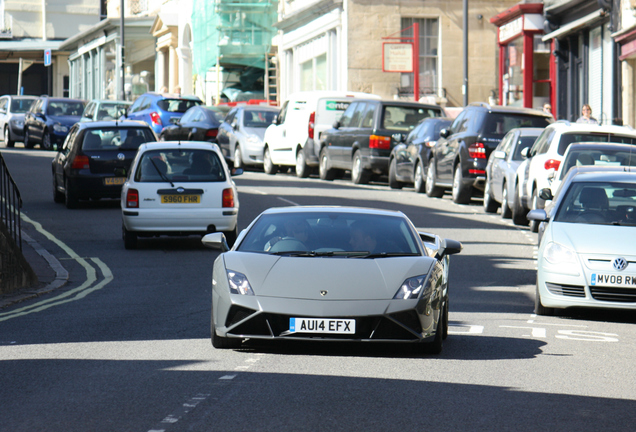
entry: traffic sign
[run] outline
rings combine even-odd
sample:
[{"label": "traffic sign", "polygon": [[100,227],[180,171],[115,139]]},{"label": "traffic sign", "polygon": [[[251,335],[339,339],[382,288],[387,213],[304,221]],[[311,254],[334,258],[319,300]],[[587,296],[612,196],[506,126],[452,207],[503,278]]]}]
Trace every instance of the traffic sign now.
[{"label": "traffic sign", "polygon": [[52,63],[51,49],[45,49],[44,52],[44,66],[50,66]]}]

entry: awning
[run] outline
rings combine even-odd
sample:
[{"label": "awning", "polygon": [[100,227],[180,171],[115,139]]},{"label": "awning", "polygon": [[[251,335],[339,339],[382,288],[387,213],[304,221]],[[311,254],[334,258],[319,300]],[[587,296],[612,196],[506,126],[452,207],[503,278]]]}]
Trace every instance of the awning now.
[{"label": "awning", "polygon": [[558,38],[566,35],[586,26],[590,26],[595,21],[606,16],[606,11],[600,9],[583,17],[560,27],[560,28],[542,37],[542,41],[545,42],[555,38]]}]

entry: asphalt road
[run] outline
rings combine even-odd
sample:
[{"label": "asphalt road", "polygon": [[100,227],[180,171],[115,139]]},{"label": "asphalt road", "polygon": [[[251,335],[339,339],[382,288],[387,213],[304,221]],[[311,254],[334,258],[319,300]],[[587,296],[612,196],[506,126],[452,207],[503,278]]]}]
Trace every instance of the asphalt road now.
[{"label": "asphalt road", "polygon": [[241,205],[238,228],[244,228],[260,211],[273,206],[302,205],[350,205],[402,210],[417,226],[464,243],[464,252],[451,258],[450,333],[440,356],[416,356],[406,347],[363,344],[248,344],[241,350],[215,350],[209,341],[211,265],[217,253],[203,247],[197,237],[141,240],[139,250],[128,251],[123,248],[119,203],[106,201],[87,203],[72,211],[52,201],[50,152],[1,149],[23,197],[24,231],[48,250],[69,273],[68,282],[60,289],[0,310],[0,431],[403,431],[421,429],[441,431],[633,430],[636,416],[636,374],[632,373],[636,337],[635,316],[629,313],[575,312],[559,317],[538,317],[533,314],[536,235],[482,211],[480,201],[464,207],[453,204],[448,196],[433,200],[408,188],[394,192],[385,185],[356,186],[347,181],[327,182],[284,174],[273,176],[252,172],[236,177]]}]

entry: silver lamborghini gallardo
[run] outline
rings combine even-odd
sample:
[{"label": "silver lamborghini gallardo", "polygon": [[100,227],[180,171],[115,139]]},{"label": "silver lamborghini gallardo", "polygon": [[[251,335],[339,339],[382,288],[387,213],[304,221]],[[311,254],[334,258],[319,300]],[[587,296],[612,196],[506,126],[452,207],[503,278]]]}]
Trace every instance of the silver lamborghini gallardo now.
[{"label": "silver lamborghini gallardo", "polygon": [[402,212],[371,209],[338,207],[290,207],[268,209],[257,217],[239,236],[230,251],[222,233],[207,234],[202,241],[206,246],[224,251],[214,262],[212,283],[211,339],[215,348],[237,348],[246,339],[273,339],[331,341],[367,341],[412,343],[417,352],[441,353],[442,343],[448,333],[448,298],[449,256],[461,252],[461,243],[418,231]]}]

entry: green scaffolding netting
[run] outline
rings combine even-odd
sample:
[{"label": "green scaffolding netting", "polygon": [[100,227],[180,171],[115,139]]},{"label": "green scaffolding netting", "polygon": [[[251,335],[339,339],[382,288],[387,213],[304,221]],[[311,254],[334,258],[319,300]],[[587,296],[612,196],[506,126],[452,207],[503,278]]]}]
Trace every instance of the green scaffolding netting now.
[{"label": "green scaffolding netting", "polygon": [[194,4],[192,20],[193,40],[193,61],[194,73],[204,76],[209,69],[216,67],[218,58],[219,65],[227,69],[242,67],[265,68],[266,54],[270,51],[273,38],[277,30],[273,25],[277,22],[277,14],[278,0],[194,0]]}]

